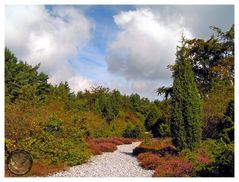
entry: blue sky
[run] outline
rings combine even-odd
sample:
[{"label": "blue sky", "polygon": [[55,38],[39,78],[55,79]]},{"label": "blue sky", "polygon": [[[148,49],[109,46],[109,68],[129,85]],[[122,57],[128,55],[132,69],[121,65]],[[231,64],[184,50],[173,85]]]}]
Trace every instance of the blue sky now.
[{"label": "blue sky", "polygon": [[8,5],[5,12],[5,42],[7,47],[14,52],[17,57],[33,65],[41,63],[40,71],[46,72],[49,76],[49,82],[53,84],[58,84],[62,81],[68,81],[72,91],[76,92],[80,90],[89,89],[93,86],[102,85],[102,86],[120,90],[124,94],[138,93],[142,96],[151,99],[160,99],[155,92],[157,88],[164,85],[168,86],[172,84],[171,72],[167,69],[167,65],[174,64],[175,58],[175,51],[183,31],[188,38],[209,38],[213,33],[208,26],[216,26],[227,31],[234,22],[234,7],[223,5],[188,6],[184,5],[158,5],[150,6],[120,5],[68,6],[56,5],[52,6]]},{"label": "blue sky", "polygon": [[[101,72],[107,72],[107,65],[105,61],[105,58],[107,46],[112,40],[114,40],[117,33],[119,29],[114,22],[113,16],[117,14],[121,11],[135,10],[135,6],[123,6],[125,5],[115,6],[111,5],[111,6],[102,5],[96,6],[86,7],[84,12],[87,17],[94,23],[94,27],[92,31],[92,37],[88,43],[83,49],[79,49],[78,58],[79,56],[79,61],[70,61],[70,63],[75,69],[79,71],[85,76],[94,80],[98,80],[100,75],[96,75],[97,70],[103,70]],[[85,69],[85,67],[90,68],[92,69]],[[95,71],[94,68],[98,68]],[[78,7],[81,8],[83,7]]]}]

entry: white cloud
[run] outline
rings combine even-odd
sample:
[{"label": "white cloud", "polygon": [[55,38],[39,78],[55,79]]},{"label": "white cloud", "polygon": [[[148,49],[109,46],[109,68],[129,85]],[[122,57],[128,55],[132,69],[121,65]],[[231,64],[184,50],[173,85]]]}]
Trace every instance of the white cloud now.
[{"label": "white cloud", "polygon": [[79,75],[75,75],[75,76],[70,77],[68,81],[69,85],[71,85],[71,90],[75,92],[80,91],[78,90],[84,91],[85,89],[89,90],[93,84],[92,81],[90,81],[86,79]]},{"label": "white cloud", "polygon": [[170,79],[171,73],[167,68],[168,64],[173,64],[175,61],[176,44],[177,46],[183,31],[187,37],[190,37],[190,32],[186,29],[183,26],[184,19],[180,16],[173,22],[167,25],[159,14],[154,13],[149,9],[139,9],[139,10],[123,12],[113,17],[116,24],[121,30],[118,34],[116,40],[112,41],[108,46],[108,53],[106,59],[109,71],[113,73],[117,73],[124,76],[128,79],[134,79],[132,80],[143,79],[155,80],[164,79]]},{"label": "white cloud", "polygon": [[6,6],[5,34],[6,46],[17,55],[16,56],[22,60],[26,61],[30,64],[35,65],[39,63],[41,64],[40,71],[43,71],[49,75],[51,84],[57,84],[61,81],[68,81],[71,88],[75,91],[89,86],[91,82],[80,75],[73,71],[68,61],[70,59],[77,55],[77,49],[83,47],[88,42],[91,37],[91,30],[93,25],[83,14],[80,10],[71,6],[53,6],[51,11],[44,6],[20,6],[10,5]]},{"label": "white cloud", "polygon": [[[198,38],[209,39],[213,32],[214,31],[210,31],[209,27],[211,26],[215,26],[220,28],[224,31],[226,31],[231,27],[234,22],[234,6],[232,5],[157,5],[159,6],[152,5],[150,6],[146,6],[147,8],[151,7],[149,8],[155,13],[160,14],[162,18],[163,17],[166,24],[170,24],[173,22],[178,21],[178,17],[183,17],[184,21],[183,23],[186,28],[193,34],[193,37]],[[145,8],[145,6],[137,6],[137,9]]]}]

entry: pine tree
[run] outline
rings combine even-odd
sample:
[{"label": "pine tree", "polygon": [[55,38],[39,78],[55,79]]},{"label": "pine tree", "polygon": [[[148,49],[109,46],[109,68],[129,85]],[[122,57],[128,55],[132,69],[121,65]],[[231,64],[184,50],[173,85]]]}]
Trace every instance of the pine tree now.
[{"label": "pine tree", "polygon": [[188,51],[185,45],[185,40],[186,39],[182,38],[182,45],[178,49],[176,56],[176,63],[173,67],[173,76],[174,80],[172,94],[172,115],[171,130],[173,139],[173,143],[177,146],[179,150],[186,148],[192,149],[200,143],[202,132],[202,114],[200,95],[198,89],[196,85],[195,78],[190,60],[188,57]]}]

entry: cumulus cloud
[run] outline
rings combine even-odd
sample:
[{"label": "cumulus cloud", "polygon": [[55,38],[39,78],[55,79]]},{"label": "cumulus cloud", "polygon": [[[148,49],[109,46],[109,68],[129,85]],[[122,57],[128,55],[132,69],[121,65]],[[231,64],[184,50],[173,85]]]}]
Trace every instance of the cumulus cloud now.
[{"label": "cumulus cloud", "polygon": [[119,74],[125,76],[126,79],[136,80],[145,79],[151,80],[170,79],[171,73],[167,68],[168,65],[175,63],[175,51],[183,31],[189,38],[191,33],[183,27],[184,19],[179,16],[176,21],[169,24],[165,23],[163,17],[153,12],[149,9],[146,8],[133,11],[122,12],[113,17],[116,24],[120,29],[116,39],[109,44],[107,52],[106,61],[110,72]]},{"label": "cumulus cloud", "polygon": [[43,71],[48,74],[50,78],[49,81],[54,84],[57,84],[61,81],[68,81],[71,88],[75,91],[84,89],[90,87],[91,82],[74,71],[68,61],[77,55],[77,50],[85,45],[91,39],[91,30],[93,25],[84,15],[80,10],[71,6],[55,6],[48,10],[45,6],[22,6],[8,5],[5,10],[5,40],[6,46],[16,54],[16,56],[22,60],[26,61],[30,64],[35,65],[39,63],[41,64],[40,71]]},{"label": "cumulus cloud", "polygon": [[172,23],[173,22],[179,18],[177,17],[183,17],[184,19],[184,26],[188,28],[193,35],[193,37],[203,38],[206,39],[210,37],[212,33],[209,28],[211,26],[215,26],[220,28],[224,31],[227,31],[234,23],[234,6],[232,5],[161,5],[157,6],[137,6],[137,9],[142,9],[146,7],[151,9],[154,13],[157,13],[164,17],[164,21],[168,24]]}]

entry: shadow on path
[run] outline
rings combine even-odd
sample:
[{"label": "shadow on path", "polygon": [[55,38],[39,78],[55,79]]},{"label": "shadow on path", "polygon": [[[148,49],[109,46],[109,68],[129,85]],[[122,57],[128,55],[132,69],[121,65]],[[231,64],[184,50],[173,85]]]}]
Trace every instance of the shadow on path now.
[{"label": "shadow on path", "polygon": [[131,156],[131,157],[135,157],[135,154],[134,156],[132,152],[120,152],[120,153]]}]

